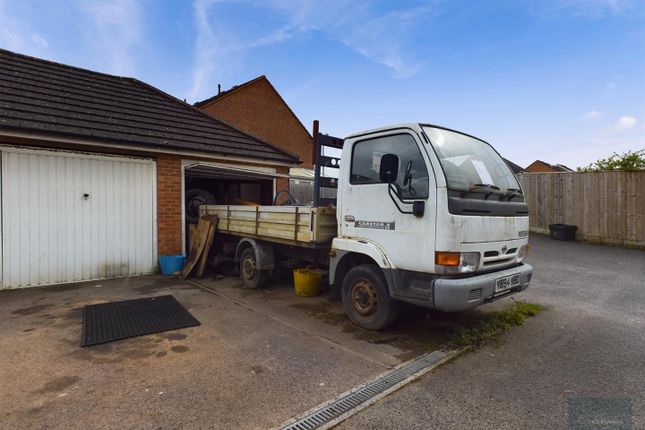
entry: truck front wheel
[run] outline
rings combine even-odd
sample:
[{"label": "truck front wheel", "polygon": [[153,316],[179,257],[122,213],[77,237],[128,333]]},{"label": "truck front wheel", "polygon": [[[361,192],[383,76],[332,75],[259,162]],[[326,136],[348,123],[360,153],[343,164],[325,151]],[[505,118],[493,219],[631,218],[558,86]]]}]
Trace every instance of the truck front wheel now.
[{"label": "truck front wheel", "polygon": [[377,266],[370,264],[355,266],[347,272],[342,284],[342,299],[345,312],[354,323],[369,330],[379,330],[387,327],[395,321],[398,313],[398,303],[391,299],[383,274]]},{"label": "truck front wheel", "polygon": [[240,276],[245,287],[254,289],[262,287],[267,283],[270,277],[270,270],[259,270],[257,267],[257,260],[254,249],[251,247],[247,247],[241,254],[239,272],[240,270]]}]

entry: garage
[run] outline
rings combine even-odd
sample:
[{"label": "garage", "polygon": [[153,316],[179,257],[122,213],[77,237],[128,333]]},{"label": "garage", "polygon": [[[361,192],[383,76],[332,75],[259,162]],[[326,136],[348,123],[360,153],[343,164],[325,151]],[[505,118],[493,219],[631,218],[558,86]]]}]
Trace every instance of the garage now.
[{"label": "garage", "polygon": [[279,175],[274,168],[251,166],[239,166],[221,163],[203,162],[187,162],[184,166],[185,201],[186,205],[185,217],[187,223],[193,223],[197,221],[199,216],[199,205],[208,204],[220,204],[225,205],[248,204],[269,205],[273,204],[275,192],[275,179],[282,177],[288,178],[288,175]]},{"label": "garage", "polygon": [[96,155],[88,153],[5,147],[1,149],[1,206],[2,239],[0,273],[0,288],[16,288],[144,274],[152,272],[156,264],[156,167],[153,159]]},{"label": "garage", "polygon": [[258,138],[240,131],[137,79],[104,74],[26,56],[0,49],[0,107],[1,205],[0,288],[7,289],[147,274],[155,270],[158,256],[185,254],[188,234],[186,223],[187,192],[190,207],[198,207],[198,200],[205,198],[225,203],[243,201],[270,204],[276,190],[288,189],[287,171],[299,163],[298,158]]}]

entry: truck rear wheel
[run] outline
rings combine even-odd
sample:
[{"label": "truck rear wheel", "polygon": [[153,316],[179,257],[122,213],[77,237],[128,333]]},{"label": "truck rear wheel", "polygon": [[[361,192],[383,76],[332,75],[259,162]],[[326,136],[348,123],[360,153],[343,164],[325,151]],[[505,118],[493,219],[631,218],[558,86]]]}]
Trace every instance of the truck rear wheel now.
[{"label": "truck rear wheel", "polygon": [[270,275],[270,271],[266,270],[258,270],[257,265],[257,260],[254,249],[249,246],[242,252],[240,260],[240,276],[245,287],[255,289],[263,287],[269,281]]},{"label": "truck rear wheel", "polygon": [[347,272],[342,284],[342,299],[345,312],[354,323],[369,330],[379,330],[387,327],[395,321],[398,313],[398,303],[391,299],[383,274],[377,266],[370,264],[355,266]]}]

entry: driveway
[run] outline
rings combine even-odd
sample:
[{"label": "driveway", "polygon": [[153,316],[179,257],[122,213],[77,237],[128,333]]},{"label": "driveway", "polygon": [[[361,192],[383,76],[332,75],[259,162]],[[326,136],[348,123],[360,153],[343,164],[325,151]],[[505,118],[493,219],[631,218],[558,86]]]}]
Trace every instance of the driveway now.
[{"label": "driveway", "polygon": [[[264,428],[272,426],[383,371],[385,367],[256,312],[183,282],[160,277],[143,277],[6,292],[0,296],[0,382],[1,428]],[[172,294],[201,322],[202,326],[135,338],[88,348],[80,348],[81,308],[85,304],[156,295]]]},{"label": "driveway", "polygon": [[[398,325],[385,333],[368,332],[352,325],[344,315],[340,304],[327,302],[324,296],[313,298],[296,298],[289,277],[277,281],[264,290],[244,290],[237,278],[200,281],[202,288],[193,283],[155,276],[122,279],[0,292],[0,298],[0,415],[0,428],[24,429],[43,428],[231,428],[260,429],[275,426],[376,376],[406,360],[439,347],[444,342],[451,327],[480,318],[486,313],[477,310],[461,316],[434,314],[418,309],[408,312]],[[151,335],[80,349],[82,307],[89,304],[160,295],[171,294],[201,322],[201,326]]]},{"label": "driveway", "polygon": [[[237,278],[199,280],[199,284],[155,276],[0,292],[0,407],[0,428],[269,428],[331,399],[422,353],[442,347],[452,328],[477,321],[493,310],[512,303],[507,299],[459,315],[434,313],[410,306],[396,326],[382,333],[366,332],[349,323],[338,304],[328,303],[324,297],[296,298],[288,276],[261,290],[243,290]],[[531,259],[536,269],[532,288],[515,297],[544,305],[545,311],[502,337],[501,341],[449,363],[348,419],[339,428],[566,428],[568,399],[592,397],[631,399],[635,428],[643,428],[645,334],[645,252],[554,241],[535,237]],[[79,348],[83,305],[172,293],[203,325],[86,348]]]},{"label": "driveway", "polygon": [[[424,429],[565,429],[569,423],[569,402],[575,407],[590,398],[603,398],[615,405],[631,405],[632,429],[645,429],[645,251],[555,241],[538,236],[530,238],[533,248],[529,261],[535,268],[532,287],[517,297],[527,301],[544,305],[545,309],[539,316],[528,320],[525,326],[505,334],[500,342],[464,356],[375,404],[341,424],[342,429],[376,429],[391,428]],[[590,424],[589,429],[618,429],[616,418],[606,418],[602,421],[576,421]],[[601,409],[600,402],[592,401],[592,408]]]}]

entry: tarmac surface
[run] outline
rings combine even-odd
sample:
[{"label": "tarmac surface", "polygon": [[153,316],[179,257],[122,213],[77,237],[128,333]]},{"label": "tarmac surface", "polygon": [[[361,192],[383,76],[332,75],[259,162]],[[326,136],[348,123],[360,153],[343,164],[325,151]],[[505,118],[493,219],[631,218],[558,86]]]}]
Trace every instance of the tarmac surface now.
[{"label": "tarmac surface", "polygon": [[534,266],[533,286],[515,297],[529,302],[542,304],[545,309],[539,316],[528,319],[525,326],[513,329],[501,337],[499,342],[465,355],[407,386],[342,423],[338,429],[399,429],[645,429],[645,251],[557,241],[537,236],[531,238],[532,252],[528,262]]},{"label": "tarmac surface", "polygon": [[[278,279],[263,290],[245,290],[236,278],[198,280],[200,284],[158,276],[148,276],[0,292],[0,428],[24,429],[65,428],[187,428],[258,429],[274,427],[420,354],[443,347],[452,329],[478,321],[491,311],[512,305],[511,297],[462,314],[440,314],[411,306],[391,329],[376,334],[350,324],[338,303],[329,303],[324,296],[303,299],[294,295],[289,277]],[[345,421],[338,428],[567,428],[570,408],[602,411],[603,407],[631,413],[633,429],[645,428],[642,413],[645,385],[645,255],[643,251],[553,241],[534,236],[530,262],[536,267],[532,287],[513,298],[544,305],[544,312],[502,336],[498,342],[462,356],[410,384]],[[144,336],[86,348],[79,348],[83,305],[152,296],[171,293],[201,322],[202,326]],[[607,399],[604,403],[584,402],[597,397]],[[602,420],[621,419],[604,414]]]}]

